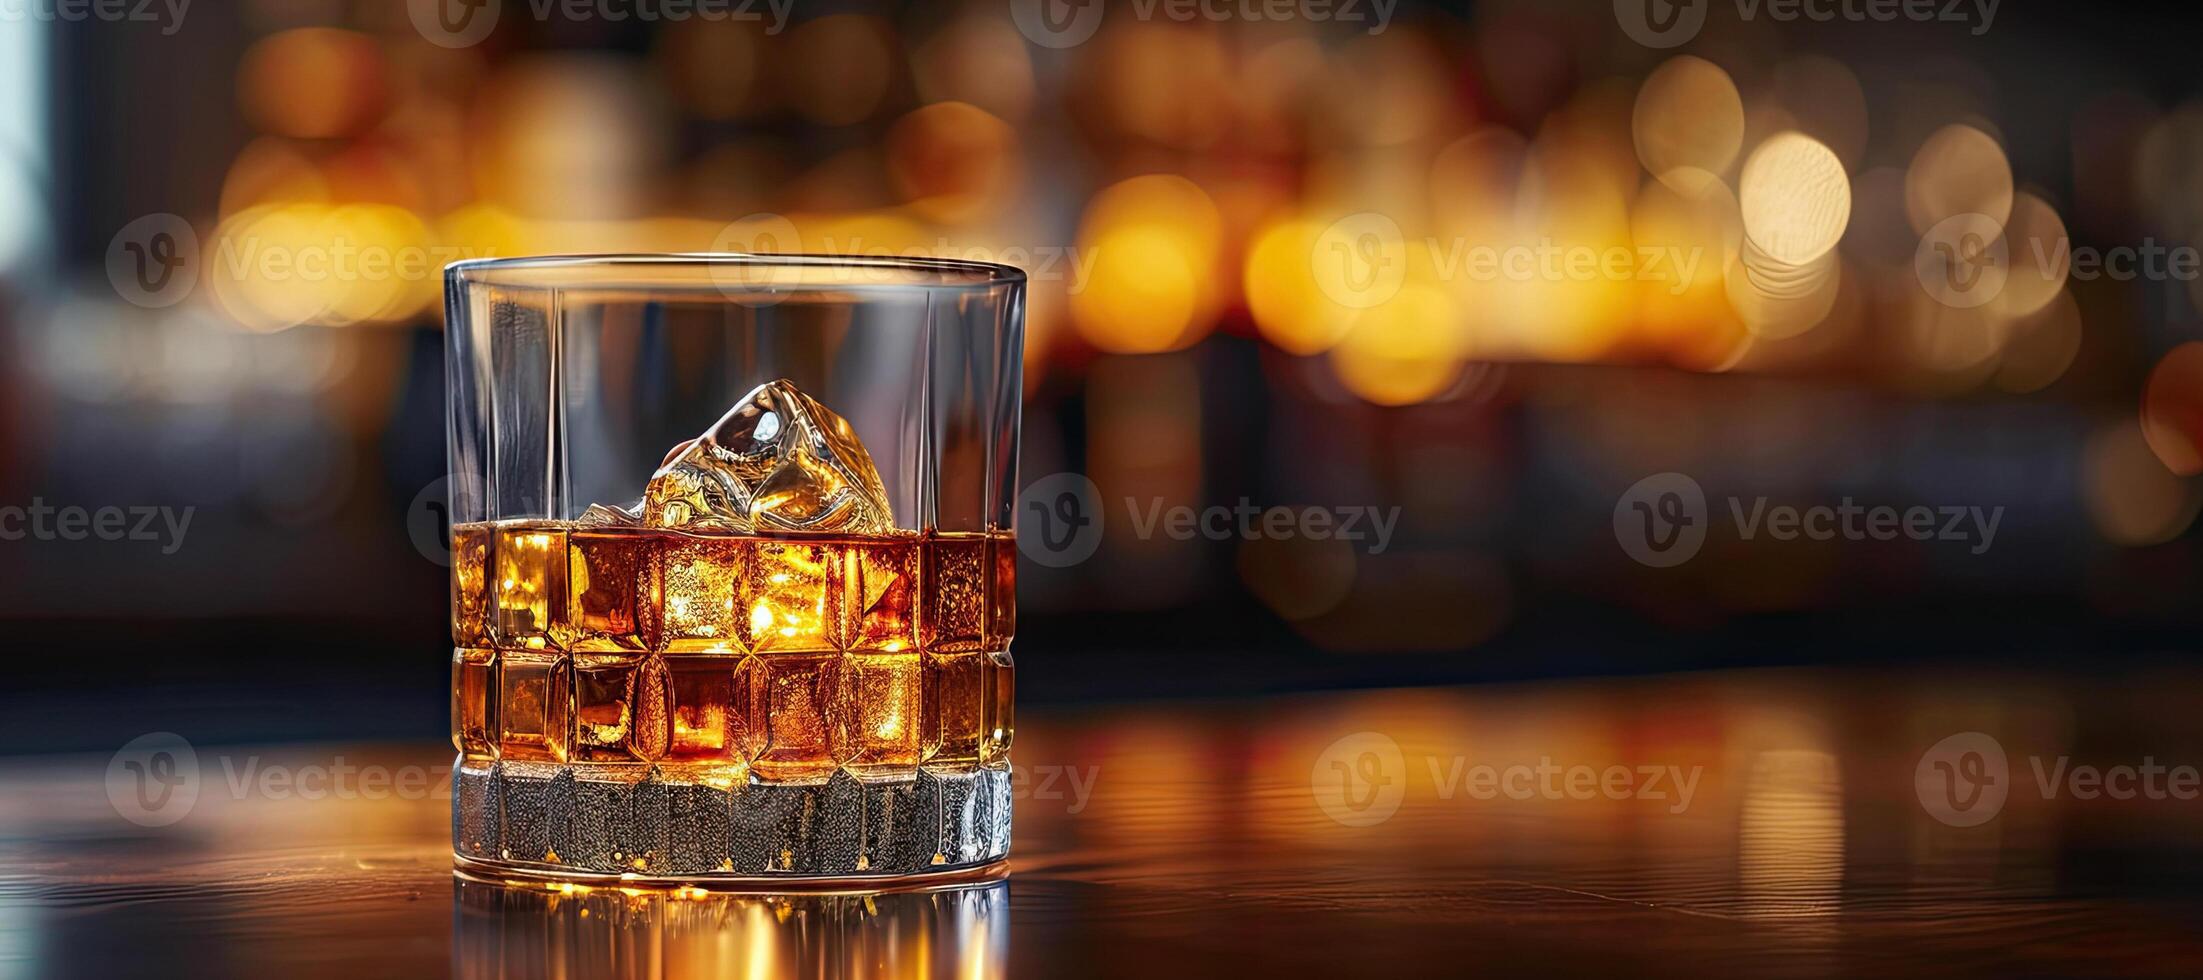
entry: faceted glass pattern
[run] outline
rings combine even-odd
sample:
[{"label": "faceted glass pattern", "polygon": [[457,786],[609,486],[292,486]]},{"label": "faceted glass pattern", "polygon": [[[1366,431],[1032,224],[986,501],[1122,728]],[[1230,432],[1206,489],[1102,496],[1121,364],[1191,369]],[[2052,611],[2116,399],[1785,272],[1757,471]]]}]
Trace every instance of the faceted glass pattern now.
[{"label": "faceted glass pattern", "polygon": [[954,533],[766,538],[627,527],[524,523],[514,527],[456,527],[454,539],[484,541],[486,567],[498,572],[487,597],[494,638],[486,647],[464,648],[454,655],[452,738],[467,758],[614,764],[691,763],[728,767],[736,777],[781,781],[822,780],[837,770],[871,778],[929,767],[969,768],[1006,759],[1010,734],[1009,624],[1015,622],[1014,561],[1010,536]]}]

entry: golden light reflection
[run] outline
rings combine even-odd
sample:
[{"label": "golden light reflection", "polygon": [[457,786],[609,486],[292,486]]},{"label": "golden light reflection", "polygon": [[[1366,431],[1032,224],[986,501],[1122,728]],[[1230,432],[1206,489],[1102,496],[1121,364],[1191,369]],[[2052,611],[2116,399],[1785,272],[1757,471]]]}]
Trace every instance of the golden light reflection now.
[{"label": "golden light reflection", "polygon": [[941,102],[919,108],[899,120],[888,132],[888,164],[896,185],[919,212],[932,220],[954,223],[970,221],[1017,197],[1022,176],[1016,134],[1000,119],[969,103]]},{"label": "golden light reflection", "polygon": [[1792,266],[1803,266],[1827,254],[1841,238],[1850,216],[1851,194],[1849,180],[1839,159],[1828,147],[1800,132],[1778,133],[1752,151],[1739,177],[1739,207],[1746,237],[1772,260]]},{"label": "golden light reflection", "polygon": [[1447,64],[1434,41],[1415,31],[1401,30],[1355,38],[1334,55],[1329,68],[1333,82],[1316,93],[1332,123],[1342,129],[1349,140],[1368,145],[1398,145],[1429,137],[1455,108],[1447,95]]},{"label": "golden light reflection", "polygon": [[1934,132],[1919,148],[1908,167],[1905,184],[1907,217],[1916,233],[1925,234],[1941,221],[1963,214],[1979,214],[2002,226],[2011,214],[2014,197],[2013,176],[2002,147],[1996,139],[1976,127],[1953,123]]},{"label": "golden light reflection", "polygon": [[2083,495],[2091,518],[2101,536],[2115,544],[2132,547],[2164,543],[2184,532],[2196,517],[2200,497],[2194,482],[2170,471],[2154,453],[2139,424],[2128,421],[2108,424],[2096,431],[2086,442],[2083,460]]},{"label": "golden light reflection", "polygon": [[605,220],[646,214],[648,199],[671,154],[670,98],[651,73],[638,64],[605,54],[534,54],[516,60],[492,77],[478,97],[475,118],[479,123],[472,175],[487,201],[534,219]]},{"label": "golden light reflection", "polygon": [[[1579,72],[1553,24],[1519,14],[1479,20],[1468,48],[1420,21],[1367,38],[1199,21],[1111,20],[1088,46],[1043,51],[1000,14],[964,11],[911,24],[853,12],[797,19],[783,37],[754,22],[688,20],[653,29],[649,53],[443,51],[410,34],[316,28],[273,31],[240,61],[237,105],[259,134],[230,164],[210,226],[304,247],[338,238],[443,249],[440,258],[561,252],[712,250],[735,215],[779,214],[794,228],[770,249],[919,255],[978,245],[1071,252],[1077,277],[1033,279],[1028,384],[1080,367],[1078,346],[1046,342],[1060,320],[1091,349],[1123,354],[1183,350],[1219,329],[1252,334],[1334,376],[1319,386],[1388,406],[1457,397],[1470,346],[1479,361],[1660,360],[1698,370],[1831,370],[1853,352],[1892,379],[1950,393],[1990,382],[2010,393],[2040,390],[2072,364],[2079,328],[2065,285],[2067,220],[2040,195],[2021,194],[1975,85],[1987,77],[1961,63],[1869,93],[1851,66],[1821,55],[1787,55],[1764,25],[1715,32],[1636,79]],[[413,282],[309,283],[254,273],[225,276],[213,304],[252,328],[418,320],[437,308]],[[1990,217],[2009,242],[2010,274],[1989,315],[1953,315],[1904,300],[1901,277],[1926,226],[1967,210]],[[1401,229],[1395,251],[1423,239],[1441,272],[1366,312],[1336,302],[1306,246],[1336,215],[1379,210]],[[2203,227],[2203,194],[2187,177],[2203,148],[2203,110],[2192,104],[2160,116],[2138,109],[2108,166],[2131,169],[2136,206],[2173,231]],[[1474,248],[1693,253],[1692,269],[1667,276],[1476,276],[1461,264]],[[1062,134],[1027,126],[1045,100],[1061,100],[1088,160],[1053,153]],[[1820,337],[1844,295],[1891,330]],[[1909,166],[1850,173],[1864,160],[1907,159]],[[1041,189],[1027,171],[1072,162]],[[1064,206],[1081,214],[1065,250]],[[840,133],[822,144],[787,127]],[[1455,331],[1414,326],[1442,315]]]},{"label": "golden light reflection", "polygon": [[238,82],[239,101],[248,119],[265,132],[303,139],[325,139],[353,134],[371,123],[384,108],[388,84],[387,69],[376,41],[360,33],[328,28],[300,28],[269,35],[247,51],[239,63]]},{"label": "golden light reflection", "polygon": [[2063,291],[2069,269],[2071,250],[2064,222],[2055,209],[2034,194],[2020,193],[2013,200],[2010,216],[2004,227],[2008,272],[2003,286],[1993,299],[1997,312],[2008,317],[2027,316],[2041,310]]},{"label": "golden light reflection", "polygon": [[1966,390],[1986,381],[1995,370],[1997,359],[2010,335],[2010,322],[1987,307],[1961,308],[1942,303],[1922,290],[1908,292],[1906,304],[1902,307],[1903,352],[1906,364],[1926,374],[1915,378],[1932,389],[1949,391]]},{"label": "golden light reflection", "polygon": [[959,101],[973,104],[999,118],[1018,121],[1026,117],[1036,94],[1029,46],[1013,25],[1005,20],[980,16],[959,17],[923,42],[913,53],[912,66],[920,97],[929,102]]},{"label": "golden light reflection", "polygon": [[1745,127],[1742,100],[1728,73],[1710,61],[1687,55],[1671,59],[1652,72],[1638,92],[1631,124],[1637,154],[1646,171],[1658,177],[1684,167],[1715,174],[1726,172],[1741,146]]},{"label": "golden light reflection", "polygon": [[1087,208],[1080,227],[1079,245],[1093,260],[1087,288],[1071,295],[1070,308],[1078,332],[1097,348],[1116,353],[1152,353],[1187,346],[1212,328],[1217,299],[1214,293],[1222,235],[1220,214],[1208,194],[1189,180],[1175,175],[1148,175],[1127,179],[1101,192]]},{"label": "golden light reflection", "polygon": [[1332,301],[1320,285],[1313,264],[1323,226],[1309,219],[1291,219],[1270,225],[1258,232],[1246,258],[1242,287],[1255,324],[1266,339],[1291,355],[1313,355],[1333,348],[1345,334],[1349,325],[1348,311]]},{"label": "golden light reflection", "polygon": [[1813,329],[1822,322],[1833,308],[1842,284],[1843,272],[1841,260],[1832,251],[1801,267],[1789,267],[1766,258],[1748,245],[1725,279],[1726,294],[1734,311],[1754,337],[1789,338]]},{"label": "golden light reflection", "polygon": [[1481,242],[1504,241],[1515,235],[1515,204],[1530,154],[1529,143],[1512,129],[1485,125],[1441,148],[1431,162],[1428,194],[1435,226],[1450,236]]},{"label": "golden light reflection", "polygon": [[1428,400],[1451,387],[1471,347],[1455,297],[1435,285],[1410,281],[1385,303],[1353,313],[1345,338],[1330,352],[1330,363],[1339,380],[1361,398],[1379,405],[1404,405]]},{"label": "golden light reflection", "polygon": [[1784,61],[1775,68],[1771,80],[1771,95],[1787,114],[1795,128],[1828,146],[1848,170],[1857,165],[1865,150],[1870,127],[1866,96],[1856,75],[1844,64],[1826,56],[1808,55]]},{"label": "golden light reflection", "polygon": [[1727,297],[1727,268],[1740,247],[1742,228],[1734,196],[1719,178],[1704,171],[1682,168],[1671,172],[1672,182],[1647,181],[1631,210],[1631,238],[1637,249],[1656,249],[1670,256],[1665,275],[1644,278],[1637,284],[1638,333],[1648,345],[1683,367],[1709,371],[1729,363],[1749,336],[1743,321],[1735,315]]},{"label": "golden light reflection", "polygon": [[2203,228],[2203,187],[2198,187],[2195,175],[2203,170],[2203,102],[2190,101],[2157,119],[2143,134],[2132,158],[2134,188],[2139,204],[2176,234],[2193,235]]},{"label": "golden light reflection", "polygon": [[1776,749],[1758,752],[1752,760],[1738,823],[1738,882],[1745,911],[1749,916],[1779,918],[1832,916],[1839,912],[1844,869],[1845,833],[1843,780],[1839,761],[1827,752],[1809,749]]},{"label": "golden light reflection", "polygon": [[2168,470],[2185,477],[2203,473],[2203,342],[2189,341],[2174,347],[2152,370],[2145,387],[2141,423],[2150,449]]},{"label": "golden light reflection", "polygon": [[1687,261],[1672,264],[1673,277],[1660,280],[1660,284],[1680,292],[1717,285],[1727,264],[1735,259],[1741,246],[1743,228],[1737,199],[1723,181],[1709,173],[1685,169],[1670,172],[1676,183],[1647,181],[1630,212],[1630,234],[1634,244],[1668,250]]},{"label": "golden light reflection", "polygon": [[293,202],[323,202],[329,198],[329,182],[314,159],[295,141],[274,137],[262,137],[247,144],[232,163],[224,179],[218,214],[227,217],[253,205]]},{"label": "golden light reflection", "polygon": [[1104,120],[1117,132],[1161,145],[1197,149],[1214,144],[1224,134],[1229,106],[1224,95],[1231,90],[1229,65],[1218,31],[1211,24],[1181,24],[1164,21],[1140,20],[1113,24],[1093,41],[1094,56],[1080,64],[1090,74],[1079,88],[1100,101]]},{"label": "golden light reflection", "polygon": [[463,878],[455,883],[454,975],[472,977],[595,975],[606,970],[624,975],[768,977],[838,975],[858,964],[864,976],[990,978],[1006,976],[1010,937],[1007,883],[999,882],[943,890],[844,894],[727,894],[698,889],[593,888],[569,883],[501,884]]}]

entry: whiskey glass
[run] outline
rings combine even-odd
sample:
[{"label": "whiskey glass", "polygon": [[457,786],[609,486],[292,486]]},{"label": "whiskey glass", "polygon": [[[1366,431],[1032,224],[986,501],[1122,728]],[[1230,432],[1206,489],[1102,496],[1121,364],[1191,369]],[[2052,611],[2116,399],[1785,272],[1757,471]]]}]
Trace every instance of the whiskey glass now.
[{"label": "whiskey glass", "polygon": [[790,882],[969,874],[1001,863],[1010,846],[1016,486],[1024,275],[1010,266],[933,259],[720,254],[550,257],[468,261],[447,268],[447,416],[451,473],[453,849],[464,870],[508,878]]}]

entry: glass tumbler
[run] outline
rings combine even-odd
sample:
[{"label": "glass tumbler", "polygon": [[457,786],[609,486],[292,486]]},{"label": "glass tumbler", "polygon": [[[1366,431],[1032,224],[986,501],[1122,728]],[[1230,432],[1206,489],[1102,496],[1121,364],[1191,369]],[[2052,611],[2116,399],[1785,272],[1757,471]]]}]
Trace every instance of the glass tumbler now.
[{"label": "glass tumbler", "polygon": [[465,261],[447,269],[447,376],[452,535],[453,848],[464,869],[502,876],[632,880],[841,879],[971,872],[1002,861],[1010,846],[1015,537],[1024,275],[1014,268],[973,262],[792,255],[636,255]]}]

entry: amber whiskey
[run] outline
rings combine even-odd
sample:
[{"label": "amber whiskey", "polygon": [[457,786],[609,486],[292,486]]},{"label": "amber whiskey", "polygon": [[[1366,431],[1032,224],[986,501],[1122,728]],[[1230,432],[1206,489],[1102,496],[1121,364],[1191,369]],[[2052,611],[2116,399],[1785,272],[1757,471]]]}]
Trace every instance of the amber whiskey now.
[{"label": "amber whiskey", "polygon": [[1014,541],[1008,534],[946,533],[728,535],[567,522],[526,521],[459,525],[454,530],[452,736],[464,763],[524,762],[598,768],[582,778],[658,766],[719,784],[823,782],[839,771],[864,779],[913,775],[921,768],[951,771],[1006,763],[1013,731],[1010,644],[1014,623]]}]

